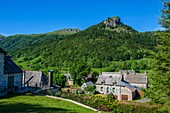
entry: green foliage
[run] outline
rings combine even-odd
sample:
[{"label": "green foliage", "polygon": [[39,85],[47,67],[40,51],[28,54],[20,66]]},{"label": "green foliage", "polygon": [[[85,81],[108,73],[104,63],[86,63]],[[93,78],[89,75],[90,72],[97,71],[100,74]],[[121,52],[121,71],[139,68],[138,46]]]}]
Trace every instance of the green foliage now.
[{"label": "green foliage", "polygon": [[65,76],[61,74],[57,73],[58,74],[55,74],[53,78],[55,79],[53,80],[55,84],[56,84],[62,87],[65,87],[66,83],[66,81],[67,81]]},{"label": "green foliage", "polygon": [[30,46],[34,44],[41,44],[41,42],[48,40],[59,38],[62,38],[69,35],[69,34],[73,34],[77,32],[75,31],[67,31],[59,30],[52,33],[40,34],[32,34],[28,35],[18,34],[11,36],[6,37],[1,35],[0,36],[0,47],[4,48],[6,51],[13,52],[21,49],[22,48],[27,47],[25,46]]},{"label": "green foliage", "polygon": [[88,67],[88,66],[84,61],[80,60],[81,61],[78,61],[72,64],[71,69],[70,67],[70,72],[74,81],[73,80],[74,84],[78,84],[80,86],[84,83],[85,79],[89,73],[90,71],[90,67]]},{"label": "green foliage", "polygon": [[116,100],[112,99],[113,97],[113,95],[108,95],[108,97],[104,97],[100,95],[96,94],[98,95],[88,96],[84,95],[80,94],[82,95],[68,94],[70,95],[62,93],[61,97],[62,96],[64,98],[68,98],[84,104],[90,106],[99,110],[99,111],[103,111],[115,113],[151,113],[158,112],[158,110],[159,106],[157,105],[153,105],[146,103],[132,103],[128,102],[122,103]]},{"label": "green foliage", "polygon": [[157,103],[165,104],[170,101],[170,81],[169,83],[170,77],[170,58],[170,39],[169,41],[170,33],[168,32],[164,33],[161,33],[157,35],[161,38],[159,45],[157,46],[157,50],[155,54],[154,55],[155,60],[154,61],[153,70],[151,74],[150,72],[150,90],[149,88],[148,93],[151,93],[150,98],[152,98],[153,101]]},{"label": "green foliage", "polygon": [[99,75],[99,72],[94,71],[93,70],[92,75],[91,81],[94,83],[96,83],[97,79]]},{"label": "green foliage", "polygon": [[158,43],[155,53],[153,54],[154,58],[154,63],[152,72],[150,74],[150,80],[149,78],[150,83],[149,88],[147,91],[147,96],[151,98],[153,103],[159,103],[164,105],[160,111],[161,112],[170,112],[170,81],[169,83],[170,77],[170,30],[169,32],[170,24],[170,2],[164,2],[164,8],[162,11],[162,17],[160,21],[160,24],[168,30],[164,32],[159,32],[155,34],[158,38],[157,37]]},{"label": "green foliage", "polygon": [[168,2],[163,2],[164,6],[164,10],[163,8],[162,13],[159,24],[160,24],[165,28],[168,30],[170,30],[170,2],[166,1]]},{"label": "green foliage", "polygon": [[52,34],[65,35],[70,35],[75,33],[80,32],[80,29],[74,28],[76,29],[66,28],[68,29],[63,29],[51,32],[47,33],[48,34]]},{"label": "green foliage", "polygon": [[56,96],[59,97],[61,97],[62,92],[61,91],[57,91],[59,92],[56,92]]},{"label": "green foliage", "polygon": [[6,37],[0,34],[0,41],[4,39]]},{"label": "green foliage", "polygon": [[113,100],[115,99],[113,94],[111,93],[107,95],[107,99],[111,102],[115,101]]},{"label": "green foliage", "polygon": [[[156,38],[151,34],[154,34],[150,32],[146,33],[136,33],[138,32],[131,33],[127,33],[125,32],[119,33],[115,31],[111,31],[101,28],[104,27],[100,24],[91,27],[85,30],[72,35],[70,35],[64,38],[56,38],[44,41],[40,43],[36,43],[32,45],[21,48],[20,51],[11,52],[13,59],[17,59],[22,57],[28,59],[28,61],[30,61],[37,58],[37,57],[41,57],[41,60],[37,63],[28,62],[30,63],[30,65],[26,67],[31,67],[32,64],[36,67],[39,67],[34,65],[42,65],[41,69],[44,68],[49,67],[68,68],[66,69],[71,68],[75,65],[79,65],[78,62],[82,61],[89,67],[101,68],[110,66],[110,62],[115,61],[124,61],[128,60],[141,59],[141,58],[150,56],[150,50],[154,50],[155,48],[156,42]],[[22,62],[17,64],[22,65]]]},{"label": "green foliage", "polygon": [[150,70],[152,65],[153,65],[152,62],[153,60],[149,58],[141,58],[143,59],[135,60],[130,60],[115,62],[117,61],[110,62],[108,67],[102,69],[102,71],[107,72],[117,72],[121,70],[135,70],[135,72],[141,72],[143,73],[145,71]]},{"label": "green foliage", "polygon": [[89,92],[93,92],[94,91],[96,87],[94,86],[87,86],[87,88],[86,86],[84,90]]}]

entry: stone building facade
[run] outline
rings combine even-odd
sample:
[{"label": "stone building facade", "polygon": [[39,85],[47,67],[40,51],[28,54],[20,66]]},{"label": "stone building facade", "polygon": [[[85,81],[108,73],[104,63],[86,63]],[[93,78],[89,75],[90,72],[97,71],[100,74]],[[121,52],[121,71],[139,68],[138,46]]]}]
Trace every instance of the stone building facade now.
[{"label": "stone building facade", "polygon": [[37,87],[42,88],[43,86],[47,86],[48,84],[48,78],[43,72],[39,71],[24,71],[23,85],[24,83],[26,87]]},{"label": "stone building facade", "polygon": [[23,77],[22,70],[7,56],[6,55],[7,51],[6,53],[1,47],[0,49],[0,93],[3,92],[7,92],[13,90],[18,90],[22,88],[22,75]]},{"label": "stone building facade", "polygon": [[69,86],[73,85],[73,78],[72,80],[71,75],[68,71],[68,73],[63,75],[66,77],[67,81],[67,85],[71,85]]},{"label": "stone building facade", "polygon": [[100,93],[107,94],[112,93],[115,97],[116,99],[121,100],[133,100],[138,94],[138,90],[141,90],[142,86],[143,88],[147,88],[147,77],[146,73],[142,74],[144,73],[124,72],[101,72],[96,83],[96,91],[98,91]]}]

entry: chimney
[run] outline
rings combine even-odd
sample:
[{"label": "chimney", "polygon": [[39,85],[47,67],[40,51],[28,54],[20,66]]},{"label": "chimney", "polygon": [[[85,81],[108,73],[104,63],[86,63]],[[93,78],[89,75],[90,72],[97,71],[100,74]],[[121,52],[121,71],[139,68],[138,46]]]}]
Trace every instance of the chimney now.
[{"label": "chimney", "polygon": [[100,69],[99,76],[102,75],[102,71]]},{"label": "chimney", "polygon": [[26,72],[27,71],[23,70],[23,84],[25,89],[25,82],[26,76],[25,78],[26,74]]},{"label": "chimney", "polygon": [[54,71],[52,70],[50,70],[49,73],[48,82],[48,86],[51,87],[52,87],[53,83],[53,75]]}]

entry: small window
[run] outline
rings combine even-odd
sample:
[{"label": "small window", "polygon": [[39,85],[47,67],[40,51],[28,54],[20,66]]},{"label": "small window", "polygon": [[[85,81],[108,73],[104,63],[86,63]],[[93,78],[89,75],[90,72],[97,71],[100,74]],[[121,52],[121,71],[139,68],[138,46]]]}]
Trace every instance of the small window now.
[{"label": "small window", "polygon": [[109,87],[107,87],[107,93],[109,93]]},{"label": "small window", "polygon": [[103,87],[101,87],[101,91],[103,91]]},{"label": "small window", "polygon": [[112,91],[113,92],[115,92],[115,88],[113,86]]}]

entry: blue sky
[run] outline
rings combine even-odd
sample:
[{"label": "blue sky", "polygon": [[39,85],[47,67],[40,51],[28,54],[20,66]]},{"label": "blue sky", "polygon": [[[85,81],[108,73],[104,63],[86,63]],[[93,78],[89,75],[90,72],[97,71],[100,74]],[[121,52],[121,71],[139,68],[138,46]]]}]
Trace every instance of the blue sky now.
[{"label": "blue sky", "polygon": [[161,28],[158,24],[158,19],[161,14],[161,10],[163,7],[161,0],[0,0],[0,34],[6,35],[19,34],[45,33],[56,30],[66,28],[79,28],[83,30],[90,26],[98,23],[106,19],[107,17],[118,16],[120,17],[122,22],[128,25],[141,32],[148,31],[153,31]]}]

